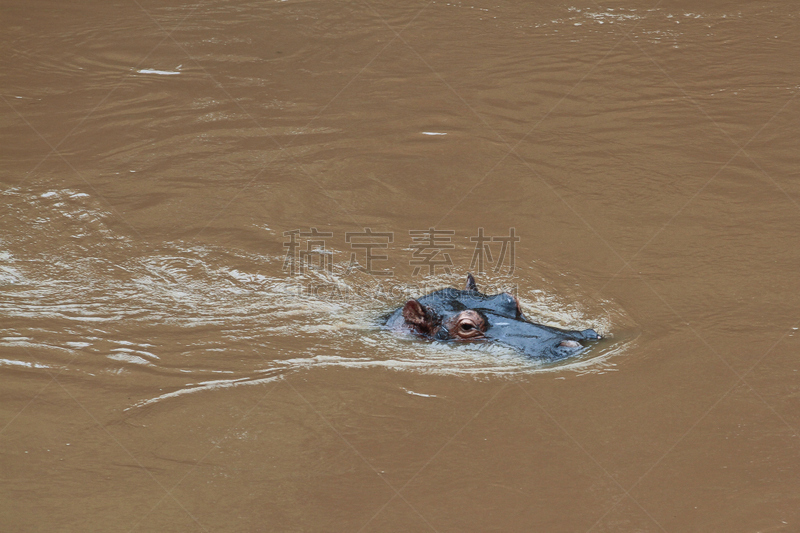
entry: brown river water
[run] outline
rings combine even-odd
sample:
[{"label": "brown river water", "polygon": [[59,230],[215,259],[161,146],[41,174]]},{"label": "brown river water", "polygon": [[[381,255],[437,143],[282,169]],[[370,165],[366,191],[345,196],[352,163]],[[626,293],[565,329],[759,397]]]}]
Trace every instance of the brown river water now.
[{"label": "brown river water", "polygon": [[[498,0],[322,2],[318,0],[165,2],[142,0],[75,3],[9,0],[1,6],[0,274],[0,531],[551,532],[800,532],[800,97],[800,5],[791,0],[708,2],[637,1],[544,3]],[[468,271],[487,292],[515,291],[528,315],[539,322],[573,329],[596,328],[606,338],[577,357],[558,364],[536,362],[499,345],[437,343],[400,337],[381,328],[381,318],[404,302],[437,288],[462,285]]]}]

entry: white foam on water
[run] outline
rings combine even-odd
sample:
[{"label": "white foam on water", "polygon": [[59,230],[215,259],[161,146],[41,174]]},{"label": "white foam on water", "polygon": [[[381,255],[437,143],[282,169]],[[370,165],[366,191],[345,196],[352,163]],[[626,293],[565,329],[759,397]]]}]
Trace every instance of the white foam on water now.
[{"label": "white foam on water", "polygon": [[145,74],[168,75],[178,75],[182,72],[178,71],[168,71],[152,69],[140,69],[136,71],[141,74]]}]

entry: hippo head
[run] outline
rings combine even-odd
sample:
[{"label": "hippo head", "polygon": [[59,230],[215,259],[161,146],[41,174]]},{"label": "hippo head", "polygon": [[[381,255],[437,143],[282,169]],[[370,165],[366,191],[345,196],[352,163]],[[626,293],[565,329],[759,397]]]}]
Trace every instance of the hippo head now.
[{"label": "hippo head", "polygon": [[509,346],[526,355],[540,359],[555,360],[576,354],[584,348],[580,341],[600,339],[599,335],[592,329],[580,331],[563,330],[530,322],[524,317],[518,299],[508,292],[490,296],[480,293],[470,273],[464,290],[446,289],[434,292],[418,299],[410,300],[390,317],[387,323],[387,327],[408,329],[421,336],[441,341],[472,342],[496,342]]}]

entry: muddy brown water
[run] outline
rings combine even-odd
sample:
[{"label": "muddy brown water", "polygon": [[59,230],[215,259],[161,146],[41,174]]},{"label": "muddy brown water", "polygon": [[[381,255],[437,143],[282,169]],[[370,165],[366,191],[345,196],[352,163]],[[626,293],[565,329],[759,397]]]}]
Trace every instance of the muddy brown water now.
[{"label": "muddy brown water", "polygon": [[[800,532],[800,337],[799,156],[800,14],[795,1],[548,3],[498,1],[364,2],[140,2],[7,2],[2,6],[0,298],[0,519],[2,531],[537,531],[556,532],[657,531]],[[607,338],[577,359],[560,365],[540,365],[502,348],[413,342],[380,329],[380,316],[425,290],[464,283],[481,227],[488,237],[520,237],[497,271],[502,240],[491,241],[479,285],[515,290],[529,315],[548,324],[600,330]],[[413,272],[426,251],[409,231],[442,230],[435,258],[452,262]],[[285,262],[288,250],[318,250],[315,268]],[[350,268],[365,263],[364,242],[378,242],[372,274]],[[366,229],[392,234],[375,241],[351,236]]]}]

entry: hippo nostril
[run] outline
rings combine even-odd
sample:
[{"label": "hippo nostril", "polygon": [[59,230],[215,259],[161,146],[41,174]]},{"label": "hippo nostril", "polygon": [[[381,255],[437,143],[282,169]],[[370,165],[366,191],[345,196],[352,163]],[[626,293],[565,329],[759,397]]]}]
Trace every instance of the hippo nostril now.
[{"label": "hippo nostril", "polygon": [[602,338],[595,330],[591,329],[586,329],[581,332],[581,335],[582,333],[584,339],[591,340],[598,340]]}]

